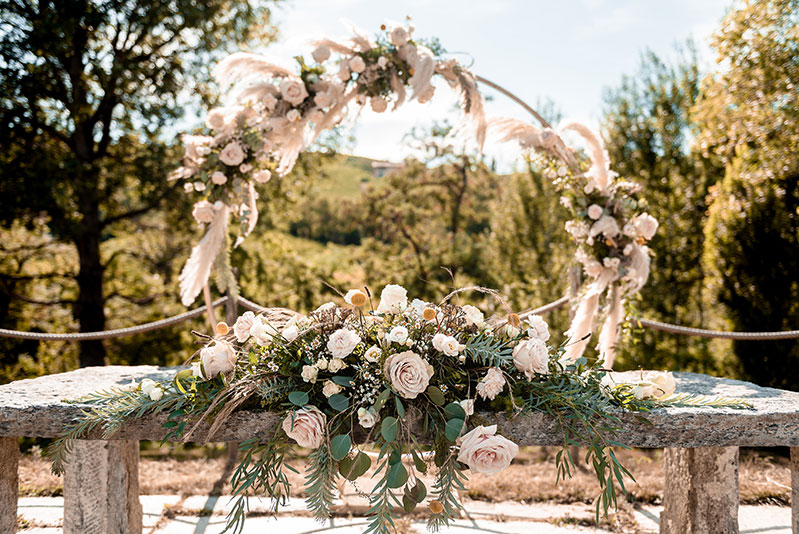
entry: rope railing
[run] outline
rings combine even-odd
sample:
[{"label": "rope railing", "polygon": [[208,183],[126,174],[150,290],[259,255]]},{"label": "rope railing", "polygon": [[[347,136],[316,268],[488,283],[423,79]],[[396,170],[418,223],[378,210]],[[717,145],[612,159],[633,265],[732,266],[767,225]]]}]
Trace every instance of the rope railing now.
[{"label": "rope railing", "polygon": [[[192,310],[164,319],[129,327],[97,332],[65,333],[42,333],[0,329],[0,337],[45,341],[74,341],[99,340],[134,335],[168,327],[204,315],[207,306],[203,305]],[[794,339],[799,337],[799,330],[772,332],[738,332],[711,330],[682,326],[644,318],[631,318],[630,320],[640,326],[673,334],[707,338],[713,338],[754,341]],[[532,315],[548,313],[567,304],[570,300],[567,295],[543,306],[520,313],[519,317],[523,319]],[[268,309],[239,295],[237,301],[242,307],[256,313],[264,313]],[[212,306],[216,308],[226,303],[229,297],[224,296],[212,302]]]}]

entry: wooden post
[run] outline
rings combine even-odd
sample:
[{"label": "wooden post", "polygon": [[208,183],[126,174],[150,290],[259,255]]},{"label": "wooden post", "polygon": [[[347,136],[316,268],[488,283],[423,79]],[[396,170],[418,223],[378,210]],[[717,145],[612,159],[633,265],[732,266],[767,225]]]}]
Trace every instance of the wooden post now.
[{"label": "wooden post", "polygon": [[64,478],[64,534],[142,534],[142,509],[139,496],[138,474],[139,442],[130,440],[98,441],[78,440],[68,461]]},{"label": "wooden post", "polygon": [[704,448],[672,448],[664,449],[665,482],[664,489],[664,509],[660,518],[660,534],[738,534],[738,508],[739,502],[738,463],[739,447],[706,447]]},{"label": "wooden post", "polygon": [[791,473],[791,488],[792,526],[792,530],[793,534],[799,534],[799,447],[790,447]]},{"label": "wooden post", "polygon": [[0,532],[4,533],[13,534],[17,531],[18,472],[19,450],[17,438],[11,437],[0,437]]}]

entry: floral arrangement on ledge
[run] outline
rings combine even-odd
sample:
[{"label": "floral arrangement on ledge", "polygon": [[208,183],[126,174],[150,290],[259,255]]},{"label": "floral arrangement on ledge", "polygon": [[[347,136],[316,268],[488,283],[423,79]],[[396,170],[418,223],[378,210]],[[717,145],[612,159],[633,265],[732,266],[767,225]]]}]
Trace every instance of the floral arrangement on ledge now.
[{"label": "floral arrangement on ledge", "polygon": [[[644,211],[647,202],[639,196],[641,186],[630,180],[621,178],[611,170],[607,153],[600,137],[584,124],[572,120],[560,125],[558,134],[551,128],[542,129],[514,119],[504,118],[491,120],[490,129],[498,133],[501,141],[516,141],[523,147],[538,150],[542,171],[562,191],[561,204],[571,211],[573,217],[564,226],[578,248],[574,256],[590,282],[582,286],[568,334],[569,338],[564,357],[570,361],[578,360],[587,346],[595,318],[603,310],[604,318],[597,344],[600,359],[606,368],[612,369],[622,316],[624,299],[638,292],[646,283],[650,270],[650,250],[645,244],[653,238],[658,228],[658,221]],[[569,131],[576,132],[586,143],[589,157],[579,160],[559,135]]]},{"label": "floral arrangement on ledge", "polygon": [[186,192],[199,195],[192,212],[196,222],[207,227],[206,234],[192,252],[180,275],[182,302],[189,306],[207,282],[213,267],[222,290],[236,285],[229,263],[228,223],[231,215],[240,221],[236,246],[253,230],[258,219],[256,186],[270,181],[274,175],[283,176],[293,168],[298,156],[322,133],[340,124],[353,103],[358,110],[368,104],[374,112],[394,111],[407,101],[428,102],[436,91],[431,82],[434,75],[440,76],[461,95],[461,106],[478,144],[482,146],[487,131],[482,101],[474,75],[454,60],[442,58],[443,50],[436,40],[427,44],[412,37],[413,27],[398,25],[388,29],[385,25],[375,41],[356,30],[348,43],[324,38],[317,42],[309,63],[301,56],[296,57],[299,73],[275,64],[266,57],[249,53],[236,53],[221,61],[214,69],[215,79],[224,87],[238,86],[229,106],[212,109],[208,114],[204,131],[197,135],[183,135],[185,153],[182,166],[171,172],[169,180],[182,180]]},{"label": "floral arrangement on ledge", "polygon": [[[503,320],[487,320],[477,307],[453,303],[463,290],[455,291],[438,304],[408,299],[405,288],[388,284],[375,307],[368,289],[348,291],[344,307],[328,302],[305,317],[297,315],[286,324],[272,325],[265,316],[246,312],[231,327],[219,322],[216,336],[170,382],[147,381],[93,394],[77,401],[86,405],[83,417],[49,448],[54,472],[62,472],[72,441],[100,429],[108,437],[132,420],[152,413],[168,413],[165,441],[189,440],[201,421],[212,421],[208,440],[236,409],[263,409],[280,415],[283,424],[241,444],[242,459],[231,480],[235,501],[225,530],[242,531],[249,494],[271,496],[274,512],[289,496],[286,458],[293,443],[310,449],[305,488],[308,509],[319,519],[327,518],[336,499],[339,477],[354,482],[367,475],[377,482],[368,497],[370,522],[366,532],[390,533],[398,515],[428,501],[429,528],[434,531],[460,514],[456,491],[464,489],[468,471],[493,475],[507,468],[520,449],[491,422],[491,413],[515,417],[532,411],[553,415],[562,433],[564,450],[556,456],[559,476],[569,476],[574,465],[567,447],[578,443],[588,447],[586,462],[593,465],[602,489],[595,513],[616,505],[616,482],[623,489],[625,476],[631,476],[609,448],[618,444],[619,411],[642,412],[666,405],[748,407],[742,400],[674,395],[675,382],[670,373],[651,373],[632,383],[613,384],[604,370],[582,358],[572,362],[564,357],[564,347],[552,347],[547,322],[535,315],[523,321],[512,312]],[[434,483],[428,488],[420,476],[435,470]]]}]

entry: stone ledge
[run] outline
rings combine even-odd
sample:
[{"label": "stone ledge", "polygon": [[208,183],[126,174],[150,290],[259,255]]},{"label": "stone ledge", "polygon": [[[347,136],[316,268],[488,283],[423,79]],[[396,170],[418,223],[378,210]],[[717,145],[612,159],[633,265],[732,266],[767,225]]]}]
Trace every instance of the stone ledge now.
[{"label": "stone ledge", "polygon": [[[645,415],[653,426],[639,422],[637,414],[621,413],[622,427],[618,441],[636,447],[777,446],[799,446],[799,393],[761,387],[751,383],[691,373],[675,373],[677,392],[745,398],[755,406],[755,410],[740,410],[712,408],[677,408],[659,409]],[[81,413],[81,405],[63,403],[63,399],[74,399],[94,391],[147,378],[165,380],[174,376],[175,368],[147,366],[109,366],[84,369],[17,382],[0,386],[0,436],[56,437]],[[555,420],[540,414],[530,414],[510,420],[504,415],[480,413],[475,416],[496,423],[503,434],[521,445],[560,445],[562,441]],[[261,411],[244,411],[235,413],[213,439],[217,441],[239,441],[268,434],[280,422],[277,414]],[[143,418],[128,425],[111,439],[161,440],[166,432],[162,427],[166,414]],[[204,441],[208,426],[203,424],[191,441]],[[90,439],[101,439],[100,435],[93,435]]]}]

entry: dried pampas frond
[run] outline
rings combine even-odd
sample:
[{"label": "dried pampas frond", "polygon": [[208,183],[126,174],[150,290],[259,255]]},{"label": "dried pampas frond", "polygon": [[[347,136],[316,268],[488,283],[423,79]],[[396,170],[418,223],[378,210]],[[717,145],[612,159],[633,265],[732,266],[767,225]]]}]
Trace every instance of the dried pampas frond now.
[{"label": "dried pampas frond", "polygon": [[607,194],[610,180],[609,163],[604,146],[599,136],[595,133],[587,126],[577,121],[569,121],[560,125],[560,131],[566,131],[570,130],[575,132],[583,138],[586,143],[589,150],[592,163],[592,166],[586,174],[591,176],[596,183],[597,188],[602,194]]},{"label": "dried pampas frond", "polygon": [[629,256],[630,260],[630,267],[635,271],[629,289],[630,292],[637,292],[643,287],[648,279],[650,271],[650,266],[651,260],[648,247],[633,243],[631,252]]},{"label": "dried pampas frond", "polygon": [[396,73],[392,71],[392,74],[390,80],[390,87],[392,91],[396,94],[396,99],[394,103],[393,110],[395,110],[405,102],[406,96],[406,92],[405,87],[403,83]]},{"label": "dried pampas frond", "polygon": [[538,148],[541,144],[541,130],[533,125],[517,119],[509,118],[493,118],[488,123],[488,131],[500,142],[517,142],[523,148]]},{"label": "dried pampas frond", "polygon": [[257,102],[262,100],[269,95],[275,95],[279,92],[273,83],[267,82],[262,82],[251,85],[235,93],[234,98],[235,101],[242,104],[249,102]]},{"label": "dried pampas frond", "polygon": [[211,268],[217,256],[222,249],[227,235],[229,212],[227,205],[217,210],[206,234],[197,245],[193,248],[190,256],[183,268],[179,277],[182,303],[186,306],[190,306],[202,290],[210,275]]},{"label": "dried pampas frond", "polygon": [[591,333],[594,317],[597,315],[600,293],[594,293],[585,295],[579,304],[569,329],[566,333],[569,337],[563,358],[568,361],[575,361],[580,358],[588,345],[589,339],[583,339]]},{"label": "dried pampas frond", "polygon": [[217,66],[213,69],[213,75],[216,81],[223,86],[230,86],[239,81],[267,77],[290,77],[294,76],[293,72],[285,68],[273,63],[266,56],[243,52],[237,52],[220,61]]},{"label": "dried pampas frond", "polygon": [[412,90],[411,100],[417,99],[424,94],[430,89],[432,77],[435,71],[436,63],[435,59],[431,51],[426,47],[419,45],[417,48],[417,54],[416,59],[413,65],[413,74],[409,80],[408,83]]},{"label": "dried pampas frond", "polygon": [[328,48],[333,52],[345,55],[352,55],[356,53],[354,49],[337,41],[327,38],[314,41],[311,44],[316,47],[324,46]]},{"label": "dried pampas frond", "polygon": [[617,342],[622,313],[621,291],[617,284],[612,284],[610,291],[610,308],[607,315],[600,332],[597,346],[601,359],[604,360],[604,367],[608,369],[612,369],[616,353],[615,349]]}]

